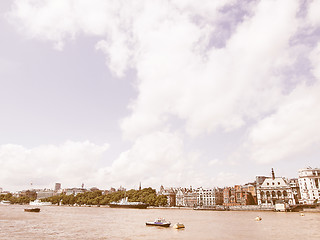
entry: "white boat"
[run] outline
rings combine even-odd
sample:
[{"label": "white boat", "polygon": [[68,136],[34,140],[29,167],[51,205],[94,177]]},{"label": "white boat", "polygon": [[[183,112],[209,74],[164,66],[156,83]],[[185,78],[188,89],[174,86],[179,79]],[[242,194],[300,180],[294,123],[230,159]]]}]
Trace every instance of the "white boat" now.
[{"label": "white boat", "polygon": [[11,204],[10,201],[2,200],[0,203],[2,205],[10,205]]},{"label": "white boat", "polygon": [[29,205],[38,206],[48,206],[53,204],[50,202],[42,202],[38,199],[35,200],[30,202]]},{"label": "white boat", "polygon": [[129,202],[127,197],[120,200],[122,201],[119,202],[112,202],[108,205],[112,208],[133,208],[144,209],[148,207],[148,204],[141,202]]},{"label": "white boat", "polygon": [[149,226],[156,226],[165,227],[169,227],[171,223],[166,221],[164,218],[159,218],[154,221],[146,222],[146,225]]}]

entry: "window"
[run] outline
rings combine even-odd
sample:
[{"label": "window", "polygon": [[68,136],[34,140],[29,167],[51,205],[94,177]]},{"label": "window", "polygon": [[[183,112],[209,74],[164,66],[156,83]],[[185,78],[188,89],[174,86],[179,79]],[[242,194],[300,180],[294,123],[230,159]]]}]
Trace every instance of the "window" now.
[{"label": "window", "polygon": [[278,182],[278,185],[280,185],[280,182]]},{"label": "window", "polygon": [[269,183],[266,184],[269,185]]}]

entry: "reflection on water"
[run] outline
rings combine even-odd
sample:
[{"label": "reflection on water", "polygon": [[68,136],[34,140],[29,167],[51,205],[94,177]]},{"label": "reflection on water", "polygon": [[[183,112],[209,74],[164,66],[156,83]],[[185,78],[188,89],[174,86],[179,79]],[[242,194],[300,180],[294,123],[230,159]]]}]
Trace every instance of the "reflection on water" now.
[{"label": "reflection on water", "polygon": [[[41,207],[41,212],[37,213],[23,212],[26,206],[12,205],[7,206],[0,206],[0,239],[140,239],[217,239],[221,240],[226,239],[247,239],[252,238],[261,240],[266,239],[306,239],[310,240],[315,239],[320,239],[320,233],[318,229],[320,225],[320,213],[306,213],[304,217],[297,213],[253,212],[237,212],[199,211],[179,209],[115,209],[100,207],[67,207],[49,206]],[[149,227],[145,226],[145,221],[151,221],[158,217],[162,217],[174,224],[178,222],[185,224],[185,229],[164,228],[158,227]],[[254,221],[258,215],[262,217],[262,221]]]}]

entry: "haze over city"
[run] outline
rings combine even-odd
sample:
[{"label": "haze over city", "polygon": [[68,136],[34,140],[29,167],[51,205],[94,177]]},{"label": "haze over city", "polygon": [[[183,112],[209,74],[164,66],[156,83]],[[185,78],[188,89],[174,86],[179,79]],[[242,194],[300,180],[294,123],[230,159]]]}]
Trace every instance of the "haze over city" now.
[{"label": "haze over city", "polygon": [[140,181],[144,187],[177,186],[201,186],[208,187],[233,185],[254,181],[256,175],[269,175],[273,166],[276,176],[297,177],[299,168],[319,167],[320,139],[320,1],[265,0],[187,1],[178,0],[136,1],[64,0],[5,0],[0,3],[0,188],[12,191],[30,188],[52,188],[55,182],[61,182],[66,187],[94,186],[104,189],[115,187],[138,188]]}]

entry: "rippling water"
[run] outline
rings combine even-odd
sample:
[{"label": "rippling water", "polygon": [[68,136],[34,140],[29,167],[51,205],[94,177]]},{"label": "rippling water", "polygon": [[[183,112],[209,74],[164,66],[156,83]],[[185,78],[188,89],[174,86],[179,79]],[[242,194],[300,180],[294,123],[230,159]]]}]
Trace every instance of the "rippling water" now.
[{"label": "rippling water", "polygon": [[[37,213],[23,212],[26,206],[14,205],[0,206],[0,239],[120,239],[213,239],[260,239],[305,239],[310,240],[315,239],[320,240],[320,234],[319,230],[320,222],[320,213],[306,213],[303,217],[298,213],[252,212],[231,212],[199,211],[179,209],[116,209],[101,207],[67,207],[49,206],[41,207],[41,212]],[[178,230],[173,228],[149,227],[145,226],[146,221],[153,220],[158,217],[163,217],[173,224],[177,222],[183,223],[187,228]],[[254,220],[257,215],[262,216],[262,221],[258,222]]]}]

